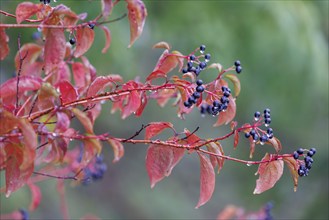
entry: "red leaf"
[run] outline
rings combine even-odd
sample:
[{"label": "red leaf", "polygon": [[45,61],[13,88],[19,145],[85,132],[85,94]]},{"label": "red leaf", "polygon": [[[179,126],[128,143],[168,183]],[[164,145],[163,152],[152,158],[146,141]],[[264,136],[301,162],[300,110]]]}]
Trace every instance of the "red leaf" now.
[{"label": "red leaf", "polygon": [[103,49],[102,48],[102,53],[106,53],[110,46],[111,42],[111,33],[109,29],[105,26],[101,25],[100,28],[104,31],[105,37],[105,45]]},{"label": "red leaf", "polygon": [[152,122],[146,127],[145,132],[145,139],[147,139],[148,140],[162,132],[164,129],[169,128],[173,129],[173,125],[171,123],[167,122]]},{"label": "red leaf", "polygon": [[147,151],[146,160],[146,167],[148,175],[150,179],[151,187],[152,188],[160,181],[165,177],[170,175],[172,170],[178,163],[182,158],[184,155],[184,149],[182,148],[172,148],[168,146],[157,145],[155,144],[151,144],[148,149]]},{"label": "red leaf", "polygon": [[73,86],[70,82],[66,81],[63,81],[59,83],[55,86],[59,89],[60,93],[60,98],[62,102],[62,104],[64,103],[68,103],[77,100],[78,96],[76,89]]},{"label": "red leaf", "polygon": [[135,115],[139,117],[140,116],[141,116],[147,104],[148,100],[148,98],[145,91],[143,93],[142,91],[141,100],[141,104],[135,113]]},{"label": "red leaf", "polygon": [[[19,95],[28,91],[34,91],[40,89],[42,82],[41,78],[34,77],[28,76],[21,76],[19,82]],[[16,87],[17,83],[17,77],[10,79],[4,83],[0,86],[0,96],[2,100],[8,99],[6,101],[14,102],[14,97],[16,97],[17,93]]]},{"label": "red leaf", "polygon": [[[66,6],[62,4],[61,4],[59,5],[58,5],[52,10],[52,14],[47,17],[50,19],[54,19],[56,17],[60,17],[62,25],[67,26],[75,25],[79,19],[79,18],[71,9]],[[49,23],[47,22],[49,21],[45,20],[46,23]],[[51,21],[50,23],[52,23]]]},{"label": "red leaf", "polygon": [[229,102],[227,110],[224,112],[220,112],[217,122],[213,125],[215,126],[219,126],[225,124],[225,125],[229,123],[229,122],[233,120],[236,114],[236,107],[235,98],[232,98],[230,95],[229,100]]},{"label": "red leaf", "polygon": [[111,13],[113,8],[113,1],[111,0],[103,0],[101,1],[102,5],[102,15],[106,20]]},{"label": "red leaf", "polygon": [[122,143],[114,139],[109,139],[108,141],[109,143],[112,147],[114,154],[114,158],[112,162],[115,163],[117,162],[123,157],[124,153],[124,148],[122,144]]},{"label": "red leaf", "polygon": [[99,140],[97,139],[85,139],[84,142],[84,152],[82,160],[82,165],[83,167],[87,165],[95,156],[100,154],[102,149],[102,146]]},{"label": "red leaf", "polygon": [[28,183],[28,185],[30,189],[32,196],[31,202],[29,208],[30,211],[34,211],[39,205],[40,204],[42,195],[39,187],[36,185],[32,183]]},{"label": "red leaf", "polygon": [[22,2],[24,3],[20,3],[16,8],[16,19],[18,24],[19,24],[26,19],[30,17],[40,11],[43,7],[43,5],[41,4],[34,4],[30,2]]},{"label": "red leaf", "polygon": [[95,79],[90,85],[87,91],[87,97],[90,97],[95,95],[100,92],[104,92],[103,91],[107,85],[115,84],[119,82],[123,82],[122,78],[120,75],[116,75],[114,74],[112,75],[104,76],[100,76]]},{"label": "red leaf", "polygon": [[32,43],[26,43],[28,44],[24,44],[21,48],[20,51],[17,52],[15,58],[15,63],[16,71],[18,71],[20,67],[20,53],[23,58],[24,56],[24,61],[22,62],[21,71],[21,76],[24,75],[30,75],[39,76],[41,75],[42,67],[42,63],[37,60],[40,59],[40,55],[42,54],[42,47],[39,45]]},{"label": "red leaf", "polygon": [[199,157],[200,161],[200,195],[198,203],[195,208],[197,209],[198,208],[203,205],[210,200],[215,188],[215,173],[212,165],[208,157],[198,152]]},{"label": "red leaf", "polygon": [[[224,155],[224,152],[220,143],[216,142],[212,142],[206,145],[209,152],[211,152],[220,155]],[[219,174],[224,164],[225,159],[212,155],[208,156],[210,157],[211,165],[212,163],[214,170],[216,166],[217,164],[218,166],[218,168],[217,173]]]},{"label": "red leaf", "polygon": [[9,50],[10,50],[8,45],[9,39],[10,38],[6,35],[5,30],[5,28],[0,28],[0,60],[2,60],[9,54]]},{"label": "red leaf", "polygon": [[[138,92],[136,91],[131,91],[129,95],[127,97],[127,104],[123,106],[122,107],[122,117],[123,119],[127,118],[130,114],[135,113],[137,111],[141,104],[141,98]],[[129,89],[138,88],[138,84],[137,83],[133,81],[130,81],[128,82],[122,86],[123,90]]]},{"label": "red leaf", "polygon": [[74,57],[76,57],[76,58],[81,56],[88,51],[91,46],[92,46],[94,39],[94,32],[91,28],[87,27],[81,27],[83,28],[78,28],[76,32],[76,48],[74,52]]},{"label": "red leaf", "polygon": [[147,14],[147,12],[146,8],[144,4],[141,0],[126,0],[127,4],[128,13],[128,17],[130,25],[130,43],[128,47],[131,47],[136,40],[141,34],[143,30],[144,25]]},{"label": "red leaf", "polygon": [[82,63],[78,62],[74,62],[72,65],[73,79],[74,77],[75,85],[78,89],[79,88],[85,87],[87,83],[86,82],[86,78],[85,80],[87,70],[86,70],[84,65]]},{"label": "red leaf", "polygon": [[93,130],[93,124],[92,124],[90,119],[87,116],[85,112],[83,112],[80,110],[76,108],[73,108],[72,111],[80,122],[84,127],[86,131],[88,134],[92,134],[94,133]]},{"label": "red leaf", "polygon": [[295,193],[297,191],[298,181],[299,176],[298,173],[298,165],[297,160],[296,160],[292,157],[283,157],[283,161],[285,162],[289,169],[294,183],[294,189]]},{"label": "red leaf", "polygon": [[56,124],[55,131],[61,133],[66,131],[70,126],[70,119],[68,115],[66,113],[62,112],[56,112],[56,116],[57,120]]},{"label": "red leaf", "polygon": [[179,56],[183,56],[182,55],[180,52],[176,51],[174,51],[171,53],[167,50],[166,49],[160,57],[152,73],[147,77],[146,81],[150,81],[153,79],[161,77],[166,77],[168,73],[174,69],[178,65],[181,67],[183,63],[183,58]]},{"label": "red leaf", "polygon": [[63,29],[47,29],[47,35],[44,50],[44,54],[45,70],[46,74],[48,74],[55,69],[57,69],[59,64],[62,62],[65,56],[66,46],[65,48],[66,41]]},{"label": "red leaf", "polygon": [[[256,187],[253,193],[255,194],[259,194],[267,190],[272,188],[275,184],[281,177],[283,173],[284,164],[283,160],[273,160],[275,161],[261,163],[256,174],[259,174],[259,177],[256,182]],[[272,155],[271,155],[267,153],[263,158],[262,161],[267,161],[271,159]]]}]

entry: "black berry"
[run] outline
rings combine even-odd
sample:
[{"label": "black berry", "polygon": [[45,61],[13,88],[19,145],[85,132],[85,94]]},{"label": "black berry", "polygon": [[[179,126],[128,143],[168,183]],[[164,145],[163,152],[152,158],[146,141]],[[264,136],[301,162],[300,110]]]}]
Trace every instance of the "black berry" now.
[{"label": "black berry", "polygon": [[198,92],[194,92],[193,95],[194,98],[196,99],[200,98],[201,94]]},{"label": "black berry", "polygon": [[207,65],[207,63],[205,62],[201,62],[199,65],[200,69],[204,69]]},{"label": "black berry", "polygon": [[254,113],[254,117],[257,118],[259,118],[261,114],[259,113],[261,112],[257,111]]},{"label": "black berry", "polygon": [[313,163],[313,159],[309,156],[306,156],[304,159],[305,163],[310,163],[308,162]]},{"label": "black berry", "polygon": [[201,85],[196,87],[196,91],[202,93],[204,91],[204,87]]},{"label": "black berry", "polygon": [[242,71],[242,67],[240,66],[236,66],[236,71],[237,73],[241,73]]},{"label": "black berry", "polygon": [[193,66],[193,63],[192,62],[188,62],[187,65],[188,70],[190,71]]},{"label": "black berry", "polygon": [[271,123],[271,118],[265,118],[264,122],[266,123],[264,124],[268,124],[267,125]]},{"label": "black berry", "polygon": [[89,23],[88,25],[90,29],[94,29],[95,25],[94,23]]},{"label": "black berry", "polygon": [[192,96],[191,96],[188,98],[188,102],[191,104],[195,104],[196,103],[196,99]]},{"label": "black berry", "polygon": [[299,148],[296,152],[300,155],[302,155],[304,152],[302,148]]},{"label": "black berry", "polygon": [[273,134],[273,129],[272,128],[268,128],[267,130],[267,134],[270,134],[268,135]]},{"label": "black berry", "polygon": [[249,132],[247,133],[245,133],[245,137],[248,138],[251,136]]},{"label": "black berry", "polygon": [[293,157],[293,158],[297,160],[299,158],[299,154],[295,151],[294,150]]},{"label": "black berry", "polygon": [[211,56],[210,54],[206,54],[205,57],[206,60],[210,60]]},{"label": "black berry", "polygon": [[191,106],[191,104],[187,101],[185,101],[184,104],[185,107],[190,108]]},{"label": "black berry", "polygon": [[236,67],[241,65],[241,62],[238,60],[237,59],[234,63],[234,64]]},{"label": "black berry", "polygon": [[312,151],[310,151],[306,154],[311,157],[314,155],[314,152]]},{"label": "black berry", "polygon": [[263,142],[267,142],[269,138],[268,137],[267,135],[263,135],[260,137],[260,141]]},{"label": "black berry", "polygon": [[187,73],[188,72],[187,68],[183,68],[182,71],[182,73]]},{"label": "black berry", "polygon": [[198,79],[196,82],[197,85],[200,86],[204,83],[203,82],[201,79]]},{"label": "black berry", "polygon": [[267,108],[264,110],[264,114],[269,113],[270,115],[270,110],[271,109]]},{"label": "black berry", "polygon": [[264,113],[264,118],[270,118],[270,116],[271,118],[270,113]]},{"label": "black berry", "polygon": [[220,102],[217,100],[216,100],[213,102],[213,106],[218,107],[220,106]]},{"label": "black berry", "polygon": [[23,209],[19,209],[19,213],[20,212],[22,216],[21,220],[28,220],[29,218],[29,214],[27,210]]},{"label": "black berry", "polygon": [[316,152],[316,149],[314,148],[312,148],[309,150],[313,152],[313,156]]},{"label": "black berry", "polygon": [[189,59],[193,61],[193,59],[194,61],[196,57],[194,56],[196,55],[190,55]]},{"label": "black berry", "polygon": [[226,91],[224,91],[223,94],[225,97],[229,97],[230,96],[230,92]]},{"label": "black berry", "polygon": [[73,45],[76,43],[76,42],[75,38],[71,38],[69,41],[70,44]]},{"label": "black berry", "polygon": [[206,47],[205,45],[201,45],[200,47],[200,51],[205,51]]}]

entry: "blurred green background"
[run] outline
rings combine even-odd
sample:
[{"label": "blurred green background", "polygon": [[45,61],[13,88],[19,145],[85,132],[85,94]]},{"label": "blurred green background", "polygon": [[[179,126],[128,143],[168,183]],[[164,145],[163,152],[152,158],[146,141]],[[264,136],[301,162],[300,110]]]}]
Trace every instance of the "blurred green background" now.
[{"label": "blurred green background", "polygon": [[[226,205],[231,204],[244,207],[251,211],[257,210],[268,201],[274,202],[273,215],[275,219],[328,219],[328,44],[328,1],[199,1],[169,0],[165,1],[145,0],[148,15],[143,34],[131,48],[127,49],[129,41],[129,25],[126,19],[108,25],[112,34],[112,43],[109,51],[105,54],[100,53],[105,41],[102,31],[96,28],[96,40],[86,56],[97,69],[98,75],[121,74],[126,81],[139,76],[143,81],[152,70],[162,50],[151,50],[153,44],[162,41],[167,41],[174,49],[187,54],[203,43],[207,46],[206,51],[212,54],[212,62],[219,62],[225,67],[231,66],[235,60],[240,59],[244,72],[239,76],[243,89],[237,100],[237,120],[240,124],[251,121],[253,113],[257,110],[261,111],[268,106],[271,110],[272,124],[275,134],[282,141],[284,153],[291,153],[299,147],[317,148],[314,165],[308,177],[300,178],[298,191],[294,194],[292,181],[287,168],[274,188],[260,195],[252,195],[255,184],[257,166],[247,166],[227,161],[220,175],[216,175],[216,188],[211,200],[198,210],[194,209],[199,197],[199,161],[195,155],[186,155],[170,176],[159,183],[155,188],[151,191],[144,163],[147,146],[125,144],[125,155],[122,160],[115,164],[111,163],[113,154],[109,146],[103,147],[108,170],[103,180],[87,186],[71,187],[68,181],[67,198],[69,205],[69,211],[72,218],[79,218],[87,213],[92,213],[102,218],[134,219],[214,219]],[[120,137],[129,137],[144,124],[153,121],[171,121],[178,130],[200,128],[197,134],[202,137],[216,137],[224,134],[229,129],[211,127],[216,120],[212,117],[201,118],[197,108],[183,120],[177,120],[176,109],[169,106],[162,109],[151,100],[142,118],[130,117],[122,122],[119,113],[110,114],[110,104],[104,104],[101,116],[97,121],[96,133],[109,132]],[[31,218],[50,219],[62,218],[54,179],[40,183],[43,194],[41,205],[35,212],[31,213]],[[17,50],[17,33],[23,34],[22,44],[32,41],[32,34],[37,30],[11,29],[6,31],[10,37],[10,56],[1,62],[1,82],[14,74],[13,58]],[[1,194],[1,213],[7,213],[19,208],[27,208],[30,197],[28,189],[24,187],[7,199]],[[88,19],[94,18],[100,10],[100,2],[83,0],[77,1],[58,0],[56,4],[65,4],[77,13],[88,12]],[[249,147],[246,140],[242,138],[236,151],[232,151],[233,140],[223,141],[224,153],[247,160]],[[16,5],[22,1],[0,0],[2,10],[14,13]],[[258,146],[254,160],[260,159],[267,152],[274,152],[270,146]],[[125,3],[121,2],[114,9],[111,19],[121,16],[125,11]],[[215,76],[215,72],[209,71],[202,74],[203,81],[211,81]],[[14,19],[1,15],[1,23],[15,23]],[[1,182],[3,186],[4,178],[1,174]]]}]

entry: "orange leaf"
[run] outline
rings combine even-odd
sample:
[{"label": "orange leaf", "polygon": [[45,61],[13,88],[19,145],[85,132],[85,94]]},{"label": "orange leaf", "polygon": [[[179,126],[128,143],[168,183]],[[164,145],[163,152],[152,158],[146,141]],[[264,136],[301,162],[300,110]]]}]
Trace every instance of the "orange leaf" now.
[{"label": "orange leaf", "polygon": [[[265,191],[271,189],[275,184],[281,177],[283,173],[284,164],[283,160],[273,160],[275,161],[261,163],[256,174],[259,174],[259,177],[256,182],[256,186],[254,192],[252,193],[256,194],[260,194]],[[262,159],[262,161],[268,161],[273,156],[267,153],[266,154]]]},{"label": "orange leaf", "polygon": [[282,146],[280,141],[276,137],[272,137],[274,138],[269,139],[267,143],[269,143],[273,146],[277,153],[281,151],[282,150]]},{"label": "orange leaf", "polygon": [[9,54],[9,50],[10,50],[8,45],[9,39],[10,38],[6,35],[5,30],[5,28],[0,28],[0,60],[2,60]]},{"label": "orange leaf", "polygon": [[30,17],[40,11],[43,7],[43,5],[41,4],[34,4],[31,2],[21,2],[16,8],[16,19],[18,24],[19,24],[26,19]]},{"label": "orange leaf", "polygon": [[166,146],[151,144],[148,149],[145,161],[146,159],[146,167],[148,175],[150,179],[151,187],[152,188],[160,181],[165,177],[170,175],[172,170],[178,163],[182,158],[184,155],[184,149],[182,148],[173,148]]},{"label": "orange leaf", "polygon": [[294,183],[294,189],[295,193],[297,191],[298,181],[299,176],[298,173],[298,165],[297,160],[296,160],[292,157],[284,157],[283,160],[288,166],[289,169]]},{"label": "orange leaf", "polygon": [[170,50],[171,47],[170,46],[167,42],[162,41],[160,42],[159,42],[152,46],[154,47],[151,48],[161,48],[165,49]]},{"label": "orange leaf", "polygon": [[45,70],[46,74],[49,74],[53,69],[57,69],[59,64],[62,62],[65,56],[66,46],[65,48],[66,42],[65,36],[64,34],[64,30],[60,29],[47,29],[47,35],[44,50],[44,54]]},{"label": "orange leaf", "polygon": [[91,46],[92,46],[94,39],[94,32],[91,28],[87,27],[81,27],[83,28],[78,28],[76,32],[76,48],[74,52],[74,57],[76,57],[76,58],[81,56],[88,51]]},{"label": "orange leaf", "polygon": [[167,122],[152,122],[146,127],[145,132],[145,139],[147,139],[148,140],[162,132],[164,129],[169,128],[173,129],[173,125],[171,123]]},{"label": "orange leaf", "polygon": [[100,76],[95,79],[90,85],[87,91],[87,97],[93,96],[100,92],[104,92],[103,91],[107,85],[108,86],[110,84],[115,84],[119,82],[123,82],[122,76],[114,74],[111,74],[107,76]]},{"label": "orange leaf", "polygon": [[208,157],[198,152],[199,157],[200,161],[200,195],[198,203],[195,208],[197,209],[198,208],[203,205],[210,200],[215,188],[215,173],[212,165]]},{"label": "orange leaf", "polygon": [[141,34],[143,30],[144,25],[147,14],[147,12],[146,8],[144,4],[141,0],[126,0],[127,4],[128,13],[128,17],[130,25],[130,43],[128,47],[131,47],[136,40]]},{"label": "orange leaf", "polygon": [[73,108],[72,111],[80,122],[84,127],[87,133],[91,134],[95,133],[93,131],[93,126],[91,121],[87,116],[85,112],[83,112],[80,110],[76,108]]},{"label": "orange leaf", "polygon": [[227,110],[224,112],[220,112],[217,122],[212,126],[219,126],[225,124],[225,125],[229,123],[229,122],[233,120],[236,114],[236,107],[235,98],[232,98],[230,95],[229,100],[229,102]]},{"label": "orange leaf", "polygon": [[[219,155],[224,155],[224,152],[220,143],[218,142],[212,142],[206,145],[208,151]],[[224,164],[225,159],[212,155],[209,155],[211,163],[213,166],[214,169],[218,164],[218,168],[217,173],[219,174]]]},{"label": "orange leaf", "polygon": [[110,46],[111,42],[111,33],[109,29],[105,26],[101,25],[100,28],[104,31],[105,37],[105,45],[103,49],[102,48],[102,53],[106,53]]},{"label": "orange leaf", "polygon": [[241,89],[240,81],[236,75],[234,74],[226,74],[225,77],[227,78],[233,83],[234,87],[234,94],[236,98],[239,94]]},{"label": "orange leaf", "polygon": [[123,157],[124,153],[124,148],[121,142],[118,141],[114,139],[109,139],[108,141],[109,143],[112,147],[114,154],[114,158],[112,162],[114,163],[117,162]]}]

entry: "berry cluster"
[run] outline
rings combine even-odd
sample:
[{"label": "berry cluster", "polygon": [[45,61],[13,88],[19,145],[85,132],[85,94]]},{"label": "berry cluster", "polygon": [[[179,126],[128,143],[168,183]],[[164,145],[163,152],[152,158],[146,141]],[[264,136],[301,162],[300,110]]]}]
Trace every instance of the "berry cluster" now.
[{"label": "berry cluster", "polygon": [[88,184],[93,180],[103,179],[102,178],[104,174],[107,169],[107,165],[104,163],[102,154],[98,156],[97,155],[93,162],[88,167],[84,169],[84,175],[85,177],[83,181],[84,184]]},{"label": "berry cluster", "polygon": [[201,79],[199,79],[196,81],[196,85],[197,85],[195,90],[193,94],[189,97],[187,101],[184,102],[184,106],[188,108],[189,108],[198,101],[196,100],[201,97],[201,93],[204,91],[203,82]]},{"label": "berry cluster", "polygon": [[238,60],[236,62],[235,60],[234,66],[235,64],[235,69],[238,74],[242,72],[241,62]]},{"label": "berry cluster", "polygon": [[[247,138],[252,137],[254,142],[260,141],[261,146],[262,145],[270,139],[271,139],[274,137],[273,130],[272,128],[268,128],[265,132],[257,128],[255,129],[253,129],[249,132],[245,133],[245,137]],[[266,108],[263,113],[263,115],[258,111],[257,110],[254,114],[254,120],[257,122],[261,120],[262,119],[261,116],[263,116],[265,125],[267,128],[271,122],[270,113],[270,109]]]},{"label": "berry cluster", "polygon": [[40,2],[43,2],[45,4],[50,4],[50,0],[40,0]]},{"label": "berry cluster", "polygon": [[[201,71],[205,69],[207,66],[207,64],[210,60],[211,56],[212,55],[208,54],[203,55],[206,47],[204,46],[206,45],[201,45],[198,49],[202,55],[198,56],[198,57],[193,54],[191,54],[188,58],[187,66],[182,69],[182,73],[192,72],[197,76],[199,75]],[[204,61],[200,61],[200,59],[198,59],[202,57],[204,58]],[[197,65],[194,65],[195,64]]]},{"label": "berry cluster", "polygon": [[220,99],[221,100],[214,100],[212,104],[212,106],[208,104],[205,104],[201,105],[200,109],[200,113],[204,116],[206,112],[213,115],[214,116],[218,115],[220,112],[225,111],[228,107],[229,101],[229,97],[231,93],[231,91],[228,87],[224,86],[221,87],[223,95]]},{"label": "berry cluster", "polygon": [[265,206],[264,209],[265,215],[264,220],[272,220],[273,218],[271,214],[271,210],[273,209],[273,204],[272,202],[268,202]]},{"label": "berry cluster", "polygon": [[308,150],[306,156],[304,154],[304,150],[301,148],[300,148],[296,151],[294,151],[293,156],[293,158],[297,160],[298,159],[300,155],[304,155],[304,164],[301,164],[299,167],[298,171],[298,175],[302,177],[304,176],[308,176],[309,172],[310,168],[311,169],[313,162],[313,158],[312,158],[315,153],[316,153],[316,149],[314,148],[310,148],[312,149]]}]

